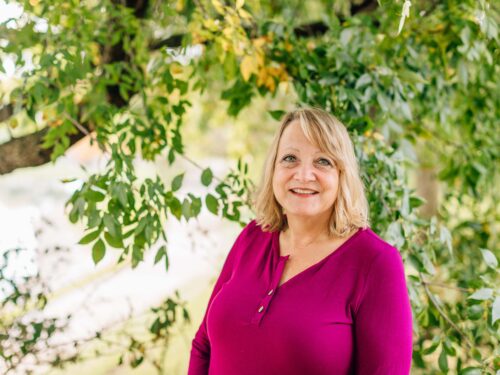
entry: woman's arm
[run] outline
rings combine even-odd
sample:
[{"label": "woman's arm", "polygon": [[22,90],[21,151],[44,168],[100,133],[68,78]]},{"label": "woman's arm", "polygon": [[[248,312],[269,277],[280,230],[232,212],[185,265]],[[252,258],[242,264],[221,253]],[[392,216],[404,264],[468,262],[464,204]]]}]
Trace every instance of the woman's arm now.
[{"label": "woman's arm", "polygon": [[392,246],[388,246],[372,261],[359,302],[358,308],[355,314],[355,375],[410,375],[412,352],[412,312],[406,285],[403,263],[399,252]]},{"label": "woman's arm", "polygon": [[207,332],[207,314],[213,299],[220,290],[224,283],[228,281],[231,277],[235,261],[245,233],[253,223],[253,222],[245,227],[236,240],[228,254],[208,302],[204,317],[198,330],[192,342],[188,372],[188,375],[207,375],[209,367],[211,347]]}]

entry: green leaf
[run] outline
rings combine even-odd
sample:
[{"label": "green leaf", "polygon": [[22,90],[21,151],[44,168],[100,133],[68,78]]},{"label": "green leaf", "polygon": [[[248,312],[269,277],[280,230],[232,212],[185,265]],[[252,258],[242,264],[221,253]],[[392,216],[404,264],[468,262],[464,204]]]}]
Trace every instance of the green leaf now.
[{"label": "green leaf", "polygon": [[395,221],[390,224],[388,228],[386,233],[386,237],[389,243],[398,248],[400,248],[403,244],[404,246],[404,241],[405,241],[402,234],[401,224],[399,222]]},{"label": "green leaf", "polygon": [[175,160],[175,152],[173,148],[172,147],[169,151],[168,155],[168,159],[169,165],[173,165],[172,164]]},{"label": "green leaf", "polygon": [[108,230],[111,235],[112,236],[118,238],[119,238],[119,234],[118,231],[117,226],[113,217],[109,214],[105,214],[103,217],[103,219],[105,226]]},{"label": "green leaf", "polygon": [[454,347],[453,346],[452,342],[447,338],[446,337],[443,343],[444,347],[444,348],[447,354],[451,356],[456,356],[456,351]]},{"label": "green leaf", "polygon": [[447,373],[448,371],[448,364],[446,351],[443,348],[439,356],[438,360],[439,368],[440,368],[442,372]]},{"label": "green leaf", "polygon": [[165,252],[165,268],[167,272],[169,268],[169,261],[168,254],[169,253]]},{"label": "green leaf", "polygon": [[205,186],[209,186],[212,181],[213,176],[212,172],[210,168],[205,168],[207,169],[203,170],[201,177],[202,184]]},{"label": "green leaf", "polygon": [[101,231],[100,230],[96,230],[96,231],[89,233],[82,238],[78,243],[83,245],[86,244],[87,244],[95,240],[99,235]]},{"label": "green leaf", "polygon": [[182,215],[182,206],[180,202],[177,198],[173,197],[169,205],[170,210],[175,217],[176,217],[179,221]]},{"label": "green leaf", "polygon": [[90,213],[88,215],[88,222],[87,224],[89,228],[97,227],[101,222],[101,218],[99,212],[99,211],[94,208],[95,209],[91,209]]},{"label": "green leaf", "polygon": [[156,264],[161,260],[164,255],[166,255],[166,248],[163,244],[158,250],[155,257],[154,264]]},{"label": "green leaf", "polygon": [[441,225],[440,228],[440,242],[447,246],[450,255],[452,255],[452,239],[451,235],[449,231],[446,227]]},{"label": "green leaf", "polygon": [[95,264],[98,264],[103,258],[105,254],[105,245],[101,238],[94,245],[92,249],[92,257]]},{"label": "green leaf", "polygon": [[500,319],[500,296],[497,296],[494,301],[492,305],[492,324],[495,324],[496,321]]},{"label": "green leaf", "polygon": [[130,361],[130,364],[132,368],[136,368],[143,362],[144,358],[143,356],[138,356],[140,357],[134,358]]},{"label": "green leaf", "polygon": [[468,307],[467,310],[467,317],[471,320],[477,320],[483,317],[484,309],[480,304],[475,304],[473,305]]},{"label": "green leaf", "polygon": [[171,187],[171,189],[173,192],[177,191],[181,188],[183,180],[184,174],[185,173],[182,173],[178,175],[172,180]]},{"label": "green leaf", "polygon": [[407,217],[408,216],[410,212],[410,208],[409,193],[408,189],[404,189],[404,193],[402,199],[401,205],[400,212],[403,217]]},{"label": "green leaf", "polygon": [[490,288],[481,288],[467,298],[469,299],[482,300],[486,300],[491,298],[493,295],[493,290]]},{"label": "green leaf", "polygon": [[120,185],[117,186],[116,191],[116,192],[118,199],[123,207],[127,209],[128,205],[127,193],[124,186],[120,184]]},{"label": "green leaf", "polygon": [[434,266],[427,253],[422,253],[421,256],[425,270],[431,275],[435,275],[436,271]]},{"label": "green leaf", "polygon": [[398,104],[400,104],[400,107],[405,118],[406,119],[410,121],[413,119],[411,109],[408,103],[404,101],[402,101]]},{"label": "green leaf", "polygon": [[364,73],[356,82],[355,87],[355,89],[359,89],[359,88],[371,83],[372,80],[370,75],[368,73]]},{"label": "green leaf", "polygon": [[207,207],[210,212],[216,215],[218,215],[218,208],[219,204],[218,200],[211,194],[208,194],[205,199],[205,202]]},{"label": "green leaf", "polygon": [[415,208],[422,206],[426,201],[426,200],[419,197],[412,196],[411,198],[410,196],[410,206],[412,209]]},{"label": "green leaf", "polygon": [[427,355],[434,352],[438,347],[439,345],[439,337],[435,336],[432,342],[430,347],[426,348],[425,348],[420,352],[424,355]]},{"label": "green leaf", "polygon": [[182,204],[182,213],[186,220],[187,220],[194,215],[192,213],[191,205],[190,201],[188,199],[184,199],[183,203]]},{"label": "green leaf", "polygon": [[271,117],[277,121],[280,121],[283,116],[286,112],[282,110],[271,110],[267,112],[271,115]]},{"label": "green leaf", "polygon": [[138,246],[134,244],[133,246],[132,255],[132,268],[135,268],[139,263],[139,262],[143,260],[143,250]]},{"label": "green leaf", "polygon": [[144,229],[148,223],[148,216],[144,216],[146,217],[142,217],[134,230],[134,235],[137,235],[141,233]]},{"label": "green leaf", "polygon": [[86,198],[91,201],[98,202],[102,201],[105,199],[105,195],[102,193],[94,190],[90,190],[85,193]]},{"label": "green leaf", "polygon": [[474,348],[476,347],[472,348],[471,353],[473,358],[480,362],[482,361],[482,355],[480,351],[476,348]]},{"label": "green leaf", "polygon": [[122,240],[111,235],[110,233],[106,232],[104,233],[104,237],[106,241],[111,247],[118,248],[120,249],[124,247],[124,245]]},{"label": "green leaf", "polygon": [[191,216],[194,217],[198,216],[199,212],[200,213],[202,205],[202,203],[201,199],[197,197],[190,193],[188,194],[191,199]]},{"label": "green leaf", "polygon": [[483,258],[486,264],[490,267],[494,269],[497,268],[498,264],[498,261],[496,257],[490,250],[486,249],[480,249],[482,253]]},{"label": "green leaf", "polygon": [[[77,180],[76,178],[71,178],[67,179],[61,179],[60,181],[63,183],[69,183],[73,182]],[[0,65],[1,67],[1,63]]]},{"label": "green leaf", "polygon": [[71,211],[70,210],[69,218],[70,222],[74,224],[78,221],[78,217],[79,217],[78,211],[76,206],[75,205]]},{"label": "green leaf", "polygon": [[459,373],[459,375],[481,375],[482,373],[481,368],[479,367],[469,367],[462,369]]}]

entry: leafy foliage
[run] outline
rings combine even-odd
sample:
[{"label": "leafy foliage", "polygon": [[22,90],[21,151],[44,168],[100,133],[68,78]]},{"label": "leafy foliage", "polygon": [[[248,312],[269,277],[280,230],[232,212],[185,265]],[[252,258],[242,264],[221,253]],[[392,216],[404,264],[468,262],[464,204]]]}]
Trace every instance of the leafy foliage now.
[{"label": "leafy foliage", "polygon": [[[197,218],[204,205],[211,213],[245,225],[242,210],[249,209],[254,185],[243,157],[223,179],[214,175],[210,166],[197,165],[206,194],[198,196],[186,190],[183,171],[167,182],[159,177],[139,179],[133,160],[137,157],[150,161],[164,157],[172,168],[178,159],[187,160],[182,132],[194,93],[210,92],[227,104],[227,115],[236,117],[260,97],[273,101],[284,89],[292,90],[298,105],[320,106],[336,114],[348,127],[355,143],[370,203],[372,227],[399,248],[409,271],[409,290],[415,318],[414,370],[423,373],[494,373],[500,369],[499,334],[500,308],[498,234],[498,165],[500,134],[496,128],[500,106],[498,28],[500,12],[496,3],[484,1],[374,1],[364,10],[359,2],[339,1],[292,2],[247,1],[223,2],[217,0],[166,2],[52,2],[22,1],[24,19],[3,22],[1,54],[13,58],[17,69],[27,65],[23,52],[30,51],[33,65],[23,73],[18,86],[4,97],[17,108],[14,119],[24,113],[32,123],[49,129],[43,140],[53,159],[65,153],[81,131],[99,146],[109,161],[103,171],[88,177],[68,202],[70,221],[85,223],[86,231],[79,243],[91,245],[94,263],[101,262],[110,246],[121,250],[120,262],[128,258],[134,268],[142,261],[147,250],[159,243],[155,261],[169,263],[163,222],[172,215],[178,220]],[[421,166],[434,169],[445,189],[435,217],[425,218],[417,210],[426,202],[410,187],[409,172]],[[159,315],[150,328],[153,335],[168,332],[176,303],[168,301],[154,312]],[[131,367],[140,366],[144,358],[143,347],[135,339],[130,342]],[[269,115],[277,121],[286,108],[270,110]]]}]

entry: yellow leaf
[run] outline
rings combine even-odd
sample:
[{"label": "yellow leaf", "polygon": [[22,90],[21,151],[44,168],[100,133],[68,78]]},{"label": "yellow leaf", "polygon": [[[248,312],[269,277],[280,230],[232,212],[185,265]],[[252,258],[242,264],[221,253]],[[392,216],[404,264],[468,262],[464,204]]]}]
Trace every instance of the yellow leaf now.
[{"label": "yellow leaf", "polygon": [[245,10],[243,9],[239,9],[238,12],[241,18],[245,20],[250,21],[253,19],[252,15]]},{"label": "yellow leaf", "polygon": [[181,12],[184,9],[185,5],[185,4],[184,0],[178,0],[175,7],[177,12]]},{"label": "yellow leaf", "polygon": [[219,26],[217,21],[216,23],[216,20],[210,18],[203,21],[203,24],[206,29],[210,31],[215,32],[219,30]]},{"label": "yellow leaf", "polygon": [[233,42],[233,47],[235,55],[240,56],[242,56],[243,55],[245,51],[246,45],[242,40],[240,40],[236,42]]},{"label": "yellow leaf", "polygon": [[225,13],[224,10],[223,4],[218,0],[212,0],[212,4],[217,12],[222,15]]},{"label": "yellow leaf", "polygon": [[[222,40],[219,40],[221,46],[224,51],[230,51],[232,46],[232,45],[229,41],[225,39],[220,39]],[[221,54],[219,57],[223,57]]]},{"label": "yellow leaf", "polygon": [[95,66],[96,64],[96,66],[101,64],[101,57],[99,45],[96,43],[91,43],[90,46],[90,52],[92,61]]},{"label": "yellow leaf", "polygon": [[9,121],[9,124],[10,128],[14,129],[19,125],[18,120],[14,118]]},{"label": "yellow leaf", "polygon": [[267,80],[266,85],[272,93],[273,92],[275,91],[275,82],[272,76],[268,76]]},{"label": "yellow leaf", "polygon": [[257,48],[259,48],[263,46],[266,42],[266,38],[264,37],[260,37],[252,40],[253,45]]},{"label": "yellow leaf", "polygon": [[175,76],[176,75],[181,74],[183,72],[183,68],[180,64],[176,63],[172,63],[170,66],[170,70],[171,74]]},{"label": "yellow leaf", "polygon": [[266,84],[265,83],[267,79],[267,70],[264,66],[263,68],[259,70],[257,84],[258,86],[262,86]]},{"label": "yellow leaf", "polygon": [[256,49],[256,54],[257,62],[259,66],[264,66],[265,64],[265,55],[263,50],[261,49]]},{"label": "yellow leaf", "polygon": [[240,66],[240,70],[244,80],[248,81],[252,73],[256,73],[257,71],[257,63],[254,57],[249,55],[246,55],[242,60]]},{"label": "yellow leaf", "polygon": [[222,32],[226,37],[231,38],[235,32],[233,27],[227,26],[229,27],[225,27]]},{"label": "yellow leaf", "polygon": [[246,1],[243,0],[237,0],[236,3],[236,8],[239,9],[243,7],[244,6],[244,2]]}]

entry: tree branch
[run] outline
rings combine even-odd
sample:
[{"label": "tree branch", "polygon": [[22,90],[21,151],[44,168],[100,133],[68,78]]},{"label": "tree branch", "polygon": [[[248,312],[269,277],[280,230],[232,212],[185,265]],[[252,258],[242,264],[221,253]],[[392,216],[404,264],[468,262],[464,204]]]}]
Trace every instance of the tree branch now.
[{"label": "tree branch", "polygon": [[[294,28],[294,32],[295,36],[304,38],[317,36],[326,33],[328,30],[328,25],[321,21],[320,21],[298,26]],[[150,50],[154,51],[165,47],[172,48],[177,48],[181,46],[185,34],[174,34],[167,38],[161,40],[153,41],[150,45]],[[365,12],[372,12],[378,7],[378,0],[365,0],[358,4],[356,3],[352,3],[350,13],[354,15]],[[344,19],[340,18],[341,23]]]},{"label": "tree branch", "polygon": [[12,104],[8,104],[0,108],[0,122],[3,122],[9,119],[13,114],[13,108]]},{"label": "tree branch", "polygon": [[[49,129],[50,128],[45,128],[37,132],[21,137],[13,139],[1,145],[0,146],[0,175],[9,173],[19,168],[29,167],[42,165],[50,161],[50,156],[52,153],[52,148],[45,149],[40,146],[43,144],[44,138]],[[79,133],[70,136],[70,144],[72,145],[85,136],[85,135],[79,132]]]},{"label": "tree branch", "polygon": [[[0,175],[9,173],[19,168],[42,165],[50,161],[51,149],[41,149],[43,139],[48,130],[47,128],[38,132],[14,139],[0,145]],[[123,40],[113,46],[101,46],[104,63],[112,63],[122,61],[129,62],[130,56],[123,50]],[[297,37],[305,38],[321,35],[328,31],[328,26],[320,21],[294,27],[294,32]],[[176,48],[181,46],[185,34],[175,34],[165,39],[154,41],[150,44],[151,52],[165,47]],[[108,102],[120,108],[125,106],[129,103],[120,96],[118,83],[107,86]],[[125,5],[134,9],[136,17],[143,18],[147,16],[149,1],[145,0],[138,1],[126,0]],[[377,6],[377,0],[365,0],[358,4],[351,4],[351,15],[374,10]],[[8,104],[0,108],[0,122],[6,121],[14,114],[12,105]],[[85,136],[83,131],[70,137],[70,146]],[[123,4],[123,0],[114,0],[115,3]],[[131,92],[129,98],[135,93]]]},{"label": "tree branch", "polygon": [[[0,175],[9,173],[19,168],[29,167],[43,165],[51,160],[52,148],[44,149],[42,145],[49,128],[45,128],[37,132],[22,137],[14,138],[7,142],[0,145]],[[130,57],[124,50],[123,39],[113,46],[101,46],[104,57],[103,59],[105,63],[113,63],[123,61],[129,61]],[[119,84],[111,84],[107,86],[107,98],[109,102],[119,108],[128,105],[128,102],[123,99],[119,91]],[[135,16],[139,18],[144,18],[147,13],[149,2],[148,0],[141,0],[137,1],[127,0],[125,5],[134,9]],[[77,119],[69,118],[69,120],[81,131],[76,134],[70,135],[70,146],[90,133],[88,126],[81,125]],[[11,103],[0,109],[0,122],[4,121],[13,115],[13,109]],[[115,3],[122,4],[122,0],[114,0]],[[68,114],[63,114],[64,117],[68,118]],[[135,93],[128,93],[131,96]]]}]

